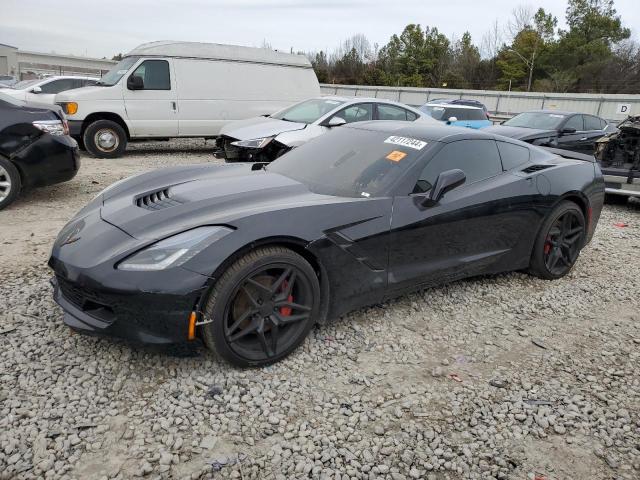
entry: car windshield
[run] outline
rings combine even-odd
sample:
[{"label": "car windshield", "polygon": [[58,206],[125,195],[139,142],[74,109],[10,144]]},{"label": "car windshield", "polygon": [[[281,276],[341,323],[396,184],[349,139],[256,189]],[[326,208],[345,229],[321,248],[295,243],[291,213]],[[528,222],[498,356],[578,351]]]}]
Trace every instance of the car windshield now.
[{"label": "car windshield", "polygon": [[535,112],[526,112],[517,115],[503,123],[503,125],[507,126],[527,128],[538,129],[556,129],[566,117],[566,115],[553,113]]},{"label": "car windshield", "polygon": [[426,113],[436,120],[443,121],[447,121],[449,118],[454,117],[458,120],[486,120],[486,117],[482,111],[483,110],[472,108],[465,108],[447,107],[440,105],[424,105],[419,109]]},{"label": "car windshield", "polygon": [[291,178],[308,186],[311,191],[325,195],[355,197],[376,197],[388,195],[391,188],[427,149],[427,142],[417,139],[393,135],[387,132],[374,131],[355,128],[341,127],[288,152],[267,166],[266,170]]},{"label": "car windshield", "polygon": [[314,122],[337,107],[346,102],[332,99],[312,99],[301,102],[271,115],[272,118],[294,122],[309,124]]},{"label": "car windshield", "polygon": [[120,80],[138,60],[140,57],[131,56],[123,59],[119,62],[96,83],[96,85],[105,86],[112,86],[119,82]]},{"label": "car windshield", "polygon": [[23,90],[28,88],[33,85],[42,81],[41,79],[32,79],[28,80],[23,80],[13,85],[12,88],[19,90]]}]

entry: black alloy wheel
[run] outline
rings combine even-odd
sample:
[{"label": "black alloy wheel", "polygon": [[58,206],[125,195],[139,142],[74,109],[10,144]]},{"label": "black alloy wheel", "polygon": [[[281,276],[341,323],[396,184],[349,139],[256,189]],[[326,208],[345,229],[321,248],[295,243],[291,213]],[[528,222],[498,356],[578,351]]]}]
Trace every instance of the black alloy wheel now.
[{"label": "black alloy wheel", "polygon": [[577,259],[584,244],[586,232],[585,219],[581,209],[573,202],[566,201],[558,205],[544,223],[537,240],[532,257],[531,266],[532,273],[542,278],[551,279],[563,277],[571,270]]},{"label": "black alloy wheel", "polygon": [[226,271],[217,283],[209,299],[205,313],[205,320],[210,322],[203,326],[203,339],[206,345],[235,366],[257,366],[270,364],[289,354],[304,340],[315,321],[319,303],[319,283],[314,271],[305,259],[290,250],[279,247],[267,247],[252,252],[235,263]]}]

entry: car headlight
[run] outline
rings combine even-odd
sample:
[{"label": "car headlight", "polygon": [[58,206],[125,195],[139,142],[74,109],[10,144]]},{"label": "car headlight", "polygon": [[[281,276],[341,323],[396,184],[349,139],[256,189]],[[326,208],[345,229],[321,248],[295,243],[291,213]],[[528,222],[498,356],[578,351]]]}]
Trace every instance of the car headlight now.
[{"label": "car headlight", "polygon": [[65,121],[59,120],[43,120],[41,121],[36,121],[32,122],[33,126],[46,133],[57,136],[68,135],[68,127]]},{"label": "car headlight", "polygon": [[121,270],[136,271],[156,271],[182,265],[213,243],[233,231],[227,227],[217,226],[208,226],[193,229],[173,236],[151,245],[127,258],[116,267]]},{"label": "car headlight", "polygon": [[238,147],[246,148],[259,149],[263,148],[272,141],[274,137],[262,137],[264,138],[259,138],[247,140],[243,140],[231,142],[231,145]]}]

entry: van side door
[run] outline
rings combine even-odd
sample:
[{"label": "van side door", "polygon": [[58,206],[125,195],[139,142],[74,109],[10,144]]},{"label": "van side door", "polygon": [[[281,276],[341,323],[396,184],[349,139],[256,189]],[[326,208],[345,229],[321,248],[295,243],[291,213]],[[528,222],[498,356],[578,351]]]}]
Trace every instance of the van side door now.
[{"label": "van side door", "polygon": [[[127,76],[123,84],[123,94],[127,116],[129,121],[130,132],[132,137],[174,137],[178,135],[177,88],[172,59],[143,59]],[[137,86],[132,77],[139,77]]]}]

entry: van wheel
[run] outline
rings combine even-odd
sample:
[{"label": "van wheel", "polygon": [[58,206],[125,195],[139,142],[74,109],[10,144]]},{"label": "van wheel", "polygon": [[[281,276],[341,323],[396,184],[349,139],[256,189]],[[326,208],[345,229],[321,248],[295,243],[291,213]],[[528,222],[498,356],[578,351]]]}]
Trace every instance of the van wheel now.
[{"label": "van wheel", "polygon": [[21,180],[19,172],[13,164],[8,160],[0,156],[0,210],[6,207],[16,199],[21,189]]},{"label": "van wheel", "polygon": [[85,130],[83,136],[83,140],[87,151],[92,155],[99,158],[116,158],[122,156],[126,148],[127,142],[126,131],[117,123],[110,120],[99,120],[90,124]]}]

